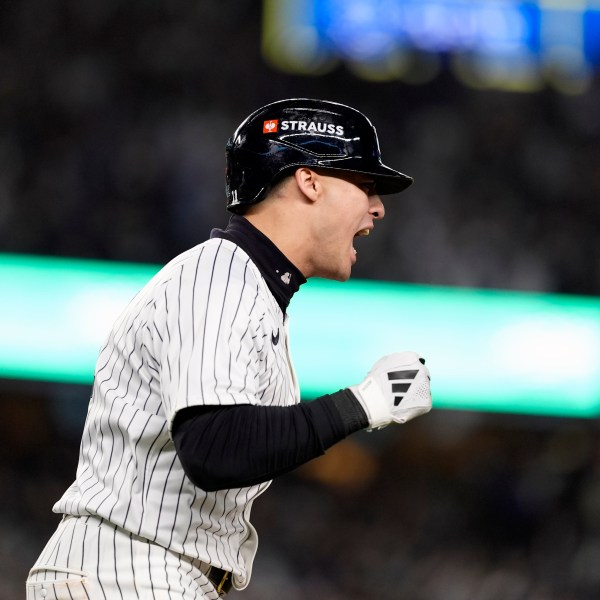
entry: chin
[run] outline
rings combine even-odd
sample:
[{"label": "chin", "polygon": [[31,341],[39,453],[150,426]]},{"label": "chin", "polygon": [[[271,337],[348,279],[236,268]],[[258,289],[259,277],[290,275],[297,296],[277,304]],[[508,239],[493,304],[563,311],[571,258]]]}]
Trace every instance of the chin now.
[{"label": "chin", "polygon": [[346,270],[348,271],[339,271],[327,277],[329,279],[342,282],[346,281],[350,278],[351,274],[351,269]]},{"label": "chin", "polygon": [[325,272],[317,272],[310,277],[315,277],[330,280],[343,282],[349,280],[351,273],[350,271],[344,272],[338,271],[334,272],[329,271]]},{"label": "chin", "polygon": [[311,276],[330,280],[343,282],[348,280],[351,275],[352,265],[350,261],[346,264],[341,264],[333,265],[335,264],[324,265],[320,268],[317,268]]}]

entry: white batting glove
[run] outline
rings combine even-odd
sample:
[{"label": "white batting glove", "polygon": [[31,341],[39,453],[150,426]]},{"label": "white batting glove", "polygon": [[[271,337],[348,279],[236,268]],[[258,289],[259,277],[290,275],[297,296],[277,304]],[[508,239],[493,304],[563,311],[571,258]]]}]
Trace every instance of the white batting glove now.
[{"label": "white batting glove", "polygon": [[415,353],[407,351],[388,355],[377,361],[362,382],[349,388],[361,403],[369,419],[369,430],[385,427],[392,422],[403,423],[430,411],[432,404],[430,388],[430,376],[424,360]]}]

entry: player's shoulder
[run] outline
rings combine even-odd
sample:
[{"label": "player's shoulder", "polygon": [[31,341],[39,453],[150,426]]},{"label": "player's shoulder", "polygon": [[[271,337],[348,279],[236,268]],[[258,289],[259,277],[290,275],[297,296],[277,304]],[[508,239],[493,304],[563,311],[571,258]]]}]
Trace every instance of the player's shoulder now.
[{"label": "player's shoulder", "polygon": [[203,262],[207,263],[218,257],[225,257],[234,255],[236,246],[226,240],[215,238],[211,238],[186,250],[172,259],[162,268],[162,272],[166,274],[173,272],[192,265],[197,265]]},{"label": "player's shoulder", "polygon": [[246,283],[257,287],[261,285],[262,276],[247,253],[240,247],[231,241],[221,238],[211,238],[185,251],[173,259],[162,268],[159,274],[164,283],[174,278],[179,279],[182,275],[195,278],[202,277],[211,277],[214,283],[225,280],[226,276],[243,277]]}]

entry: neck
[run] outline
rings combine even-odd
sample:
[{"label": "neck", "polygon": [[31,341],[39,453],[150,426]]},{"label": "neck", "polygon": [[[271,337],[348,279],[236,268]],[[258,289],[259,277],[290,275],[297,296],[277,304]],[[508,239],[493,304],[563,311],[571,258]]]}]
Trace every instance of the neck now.
[{"label": "neck", "polygon": [[301,225],[303,221],[300,217],[296,218],[290,215],[280,216],[277,211],[271,210],[244,215],[247,220],[257,229],[272,241],[275,245],[302,274],[306,278],[311,276],[310,267],[306,259],[307,236],[303,234]]}]

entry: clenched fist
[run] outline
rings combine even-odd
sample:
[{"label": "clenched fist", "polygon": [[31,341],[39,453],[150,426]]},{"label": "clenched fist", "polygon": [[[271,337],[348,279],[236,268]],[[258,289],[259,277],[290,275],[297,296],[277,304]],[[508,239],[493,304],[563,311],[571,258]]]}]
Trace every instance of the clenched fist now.
[{"label": "clenched fist", "polygon": [[407,351],[388,355],[377,361],[362,382],[349,388],[357,398],[363,407],[369,419],[369,429],[382,428],[393,422],[404,423],[430,411],[432,405],[429,372],[425,364],[425,360],[415,353]]}]

